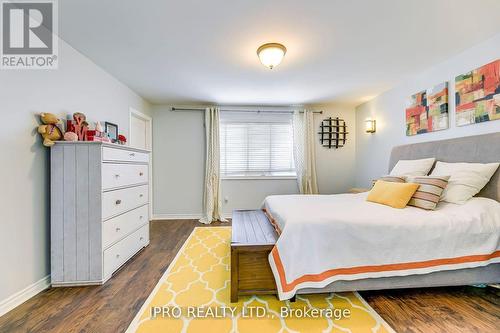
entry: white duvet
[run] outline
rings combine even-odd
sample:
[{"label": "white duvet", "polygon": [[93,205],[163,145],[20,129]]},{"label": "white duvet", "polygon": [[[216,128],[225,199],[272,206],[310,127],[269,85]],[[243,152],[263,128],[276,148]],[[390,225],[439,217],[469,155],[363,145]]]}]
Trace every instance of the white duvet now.
[{"label": "white duvet", "polygon": [[412,207],[397,209],[366,201],[367,193],[355,194],[323,195],[287,195],[266,197],[264,207],[281,233],[269,259],[277,284],[280,299],[289,299],[301,288],[321,288],[336,280],[353,280],[372,277],[400,276],[429,273],[435,271],[484,266],[494,262],[500,262],[500,202],[484,198],[474,198],[462,205],[441,202],[434,212]]}]

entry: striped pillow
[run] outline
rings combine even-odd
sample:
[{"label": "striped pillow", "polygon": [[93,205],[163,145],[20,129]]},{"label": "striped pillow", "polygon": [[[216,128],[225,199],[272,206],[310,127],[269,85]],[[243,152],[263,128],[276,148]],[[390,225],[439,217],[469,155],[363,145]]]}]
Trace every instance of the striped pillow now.
[{"label": "striped pillow", "polygon": [[440,199],[442,194],[448,183],[450,176],[406,176],[406,182],[420,184],[420,186],[414,194],[408,203],[408,205],[428,210],[434,210],[436,207]]},{"label": "striped pillow", "polygon": [[372,187],[375,185],[376,181],[380,180],[388,182],[404,183],[405,181],[405,177],[403,176],[395,176],[385,175],[387,176],[382,176],[382,177],[378,179],[372,180]]}]

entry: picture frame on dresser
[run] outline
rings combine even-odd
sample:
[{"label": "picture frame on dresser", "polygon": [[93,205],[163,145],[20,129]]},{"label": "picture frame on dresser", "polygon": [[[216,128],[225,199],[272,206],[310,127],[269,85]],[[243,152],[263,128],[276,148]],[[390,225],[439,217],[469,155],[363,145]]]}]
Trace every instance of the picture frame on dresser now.
[{"label": "picture frame on dresser", "polygon": [[149,151],[120,145],[98,142],[83,142],[57,142],[51,149],[51,282],[53,287],[92,285],[103,284],[134,255],[149,244]]},{"label": "picture frame on dresser", "polygon": [[119,132],[118,131],[118,125],[105,121],[105,133],[107,133],[108,137],[113,143],[117,141],[118,139]]}]

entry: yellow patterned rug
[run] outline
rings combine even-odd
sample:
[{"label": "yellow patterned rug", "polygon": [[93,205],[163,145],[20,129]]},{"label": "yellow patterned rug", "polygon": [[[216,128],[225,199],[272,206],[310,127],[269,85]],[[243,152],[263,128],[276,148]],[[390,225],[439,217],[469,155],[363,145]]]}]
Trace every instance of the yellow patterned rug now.
[{"label": "yellow patterned rug", "polygon": [[194,230],[128,328],[127,332],[244,332],[255,333],[278,332],[394,332],[386,322],[356,293],[342,293],[307,295],[297,296],[296,302],[280,301],[274,296],[258,296],[240,297],[239,303],[230,303],[230,249],[231,227],[199,227]]}]

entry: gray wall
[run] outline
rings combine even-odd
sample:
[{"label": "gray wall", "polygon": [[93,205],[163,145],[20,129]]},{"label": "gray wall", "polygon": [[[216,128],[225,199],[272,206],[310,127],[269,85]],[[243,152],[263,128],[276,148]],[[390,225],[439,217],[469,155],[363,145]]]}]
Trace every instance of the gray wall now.
[{"label": "gray wall", "polygon": [[[481,134],[500,131],[500,120],[459,127],[455,126],[455,101],[454,96],[455,92],[454,85],[455,76],[471,70],[494,60],[500,58],[500,33],[494,37],[463,52],[427,70],[416,77],[409,78],[396,87],[380,95],[374,99],[356,108],[356,185],[365,187],[369,185],[373,179],[387,173],[388,164],[391,148],[397,145]],[[449,104],[450,116],[450,128],[446,130],[407,137],[405,130],[405,100],[414,93],[445,81],[449,81],[450,100]],[[377,132],[373,134],[365,133],[364,128],[364,121],[368,118],[377,119]]]},{"label": "gray wall", "polygon": [[[191,111],[170,112],[170,106],[162,105],[153,107],[154,119],[153,141],[154,149],[154,215],[158,218],[186,218],[199,216],[202,212],[205,143],[203,122],[204,118],[203,112]],[[307,108],[326,111],[323,115],[315,115],[316,128],[322,119],[331,116],[343,117],[350,126],[349,130],[351,134],[345,147],[338,150],[319,147],[319,140],[316,147],[317,161],[317,167],[320,191],[326,194],[343,192],[352,186],[354,179],[353,167],[355,155],[355,115],[352,107],[337,105],[312,105]],[[229,214],[234,208],[258,208],[267,195],[276,194],[292,194],[298,191],[296,180],[222,180],[222,198],[228,198],[227,202],[223,202],[223,209],[225,214]]]},{"label": "gray wall", "polygon": [[0,261],[3,267],[0,276],[0,303],[8,297],[42,279],[50,273],[49,237],[50,233],[49,210],[50,185],[49,180],[49,149],[42,146],[40,138],[36,131],[39,119],[36,114],[40,112],[51,112],[61,116],[78,111],[85,113],[89,120],[108,120],[118,124],[120,132],[128,136],[129,116],[129,106],[148,113],[150,107],[144,100],[71,47],[61,41],[59,51],[59,70],[3,70],[0,74],[0,107],[4,124],[0,136],[2,144],[1,183],[3,188],[1,202]]}]

